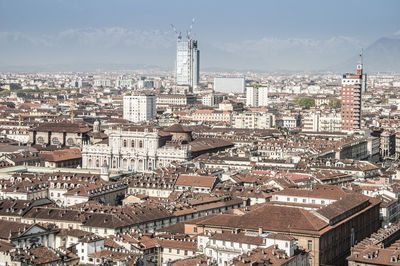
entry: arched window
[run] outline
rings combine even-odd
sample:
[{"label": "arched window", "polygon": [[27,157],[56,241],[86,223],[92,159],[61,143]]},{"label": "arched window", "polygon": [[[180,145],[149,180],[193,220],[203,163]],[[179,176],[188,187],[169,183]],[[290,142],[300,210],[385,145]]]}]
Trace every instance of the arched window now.
[{"label": "arched window", "polygon": [[98,158],[96,161],[96,167],[100,167]]},{"label": "arched window", "polygon": [[134,148],[135,146],[135,142],[132,138],[131,143],[131,147]]},{"label": "arched window", "polygon": [[143,148],[143,141],[141,139],[139,142],[139,148]]},{"label": "arched window", "polygon": [[123,143],[123,147],[127,147],[127,140],[124,140]]}]

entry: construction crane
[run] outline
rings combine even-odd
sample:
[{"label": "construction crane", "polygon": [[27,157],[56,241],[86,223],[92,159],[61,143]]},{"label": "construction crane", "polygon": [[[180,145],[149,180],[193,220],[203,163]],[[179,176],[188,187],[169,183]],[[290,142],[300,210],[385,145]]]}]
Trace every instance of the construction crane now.
[{"label": "construction crane", "polygon": [[65,104],[69,106],[71,110],[71,123],[74,123],[74,107],[70,102],[66,101],[65,100]]},{"label": "construction crane", "polygon": [[[195,18],[193,18],[188,30],[186,30],[186,36],[187,40],[190,40],[190,38],[193,26],[195,22]],[[176,27],[172,24],[170,24],[170,25],[175,33],[178,37],[178,40],[181,40],[182,38],[182,33],[177,31]]]},{"label": "construction crane", "polygon": [[190,40],[190,37],[194,23],[195,23],[195,18],[192,18],[192,22],[191,25],[190,25],[188,30],[187,31],[187,40]]},{"label": "construction crane", "polygon": [[178,37],[179,40],[183,39],[182,38],[181,32],[178,32],[176,28],[173,24],[170,24],[170,25],[175,33]]}]

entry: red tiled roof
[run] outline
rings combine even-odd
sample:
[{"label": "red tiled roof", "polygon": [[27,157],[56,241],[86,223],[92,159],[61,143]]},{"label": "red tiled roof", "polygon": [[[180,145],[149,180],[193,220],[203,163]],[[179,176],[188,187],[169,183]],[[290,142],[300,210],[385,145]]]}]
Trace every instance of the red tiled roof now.
[{"label": "red tiled roof", "polygon": [[182,186],[202,187],[212,188],[216,182],[216,178],[212,176],[199,176],[183,175],[179,175],[179,176],[175,184],[175,185]]}]

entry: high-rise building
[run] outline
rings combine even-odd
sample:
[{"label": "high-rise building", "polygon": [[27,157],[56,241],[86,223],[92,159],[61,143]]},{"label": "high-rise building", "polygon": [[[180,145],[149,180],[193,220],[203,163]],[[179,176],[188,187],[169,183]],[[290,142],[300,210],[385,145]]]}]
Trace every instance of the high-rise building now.
[{"label": "high-rise building", "polygon": [[365,75],[363,75],[363,67],[362,63],[357,65],[357,74],[352,74],[348,73],[344,74],[342,79],[341,98],[341,108],[342,130],[347,131],[356,130],[361,128],[361,112],[362,90],[365,89]]},{"label": "high-rise building", "polygon": [[156,117],[156,97],[153,95],[134,95],[130,96],[124,96],[123,101],[123,118],[132,122],[139,122],[151,120]]},{"label": "high-rise building", "polygon": [[189,86],[192,90],[198,87],[199,81],[200,59],[200,52],[197,46],[197,41],[189,38],[183,40],[181,36],[178,37],[177,46],[176,73],[176,84],[179,86]]},{"label": "high-rise building", "polygon": [[217,77],[215,78],[214,79],[214,91],[218,92],[229,93],[243,93],[245,89],[245,78],[243,77]]},{"label": "high-rise building", "polygon": [[253,107],[268,106],[268,87],[247,87],[246,90],[246,105],[249,106]]},{"label": "high-rise building", "polygon": [[258,105],[258,88],[254,87],[247,87],[246,90],[246,105],[248,106],[257,107]]}]

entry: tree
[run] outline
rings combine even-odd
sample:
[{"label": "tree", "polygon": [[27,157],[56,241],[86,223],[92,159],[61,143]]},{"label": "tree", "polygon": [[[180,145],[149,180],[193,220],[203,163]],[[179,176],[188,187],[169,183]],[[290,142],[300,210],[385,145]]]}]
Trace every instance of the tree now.
[{"label": "tree", "polygon": [[295,103],[296,103],[302,107],[306,109],[310,109],[310,108],[315,106],[315,99],[307,97],[298,97],[295,99]]}]

